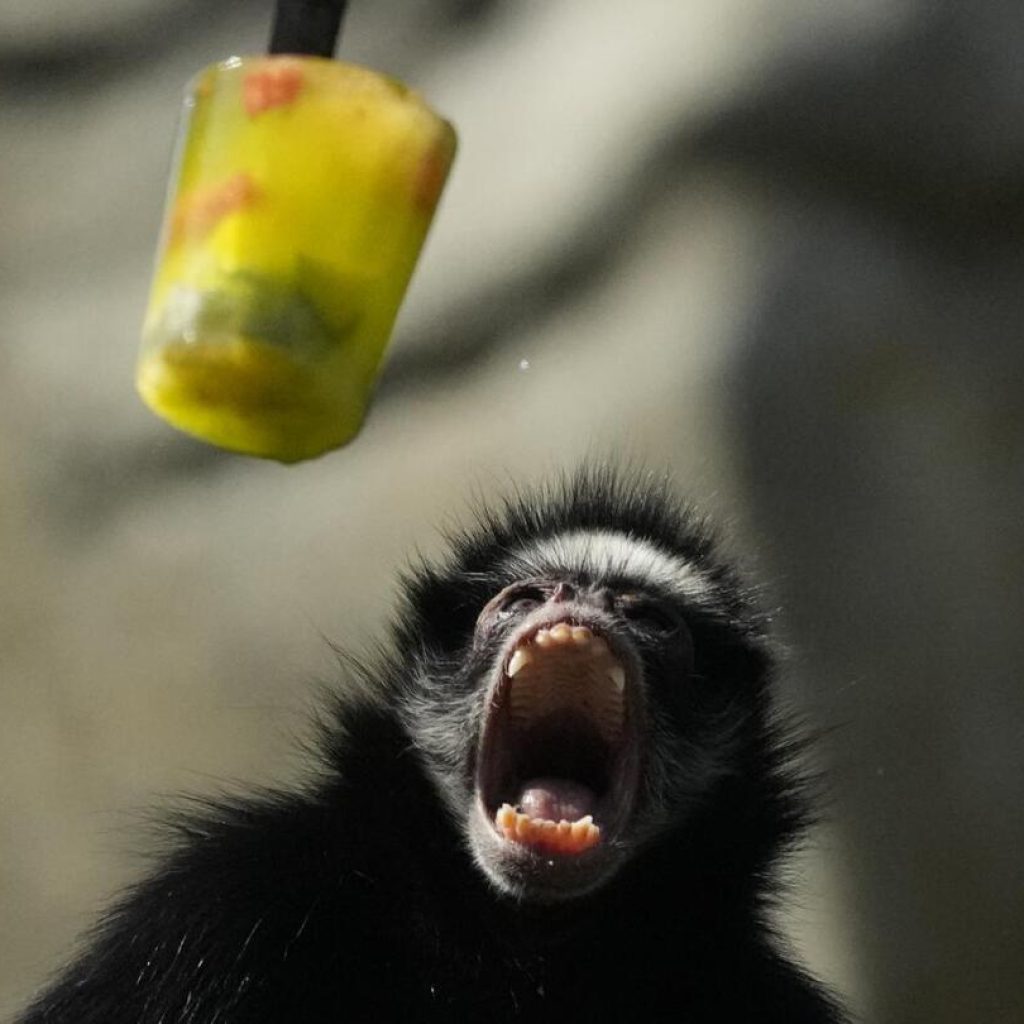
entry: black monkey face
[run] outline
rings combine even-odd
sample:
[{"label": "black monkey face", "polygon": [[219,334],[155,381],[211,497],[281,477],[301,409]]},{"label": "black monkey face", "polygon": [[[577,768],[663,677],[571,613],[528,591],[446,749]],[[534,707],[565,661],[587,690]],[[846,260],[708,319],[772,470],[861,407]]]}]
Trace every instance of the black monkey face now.
[{"label": "black monkey face", "polygon": [[475,627],[474,648],[486,664],[468,831],[476,861],[500,889],[526,899],[548,901],[576,898],[602,885],[615,874],[665,817],[666,764],[683,763],[685,726],[666,725],[666,716],[686,713],[665,704],[664,689],[685,689],[693,670],[693,645],[680,600],[658,584],[655,568],[679,581],[687,572],[640,542],[590,535],[584,548],[573,542],[556,559],[542,547],[519,555],[517,568],[544,569],[503,587],[482,609]]}]

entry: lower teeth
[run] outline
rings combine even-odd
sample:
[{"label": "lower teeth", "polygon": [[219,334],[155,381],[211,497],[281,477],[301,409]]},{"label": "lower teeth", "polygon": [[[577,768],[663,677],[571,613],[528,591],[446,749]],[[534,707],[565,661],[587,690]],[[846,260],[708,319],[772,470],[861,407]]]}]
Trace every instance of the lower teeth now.
[{"label": "lower teeth", "polygon": [[600,828],[593,823],[592,816],[588,815],[574,822],[563,820],[557,823],[550,820],[533,818],[518,811],[509,804],[503,804],[495,816],[495,825],[505,839],[548,852],[567,854],[579,854],[597,844],[600,839]]}]

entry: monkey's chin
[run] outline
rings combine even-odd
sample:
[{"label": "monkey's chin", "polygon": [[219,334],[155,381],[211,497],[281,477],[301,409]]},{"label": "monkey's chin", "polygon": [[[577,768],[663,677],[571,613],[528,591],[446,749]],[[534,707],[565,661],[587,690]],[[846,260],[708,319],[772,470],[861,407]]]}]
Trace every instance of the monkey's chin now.
[{"label": "monkey's chin", "polygon": [[582,851],[560,853],[542,846],[533,846],[506,838],[497,829],[482,802],[477,800],[469,816],[468,831],[470,846],[477,864],[485,876],[502,894],[524,901],[536,903],[556,903],[582,898],[608,883],[628,858],[625,845],[602,840]]}]

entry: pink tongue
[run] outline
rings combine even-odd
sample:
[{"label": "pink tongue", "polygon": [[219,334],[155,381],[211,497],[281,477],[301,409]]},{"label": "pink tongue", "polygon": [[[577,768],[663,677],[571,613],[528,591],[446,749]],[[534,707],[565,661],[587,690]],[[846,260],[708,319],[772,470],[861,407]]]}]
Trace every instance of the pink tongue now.
[{"label": "pink tongue", "polygon": [[517,803],[522,812],[531,818],[574,822],[592,812],[595,796],[589,788],[577,782],[555,778],[540,778],[531,780],[525,784],[519,795]]}]

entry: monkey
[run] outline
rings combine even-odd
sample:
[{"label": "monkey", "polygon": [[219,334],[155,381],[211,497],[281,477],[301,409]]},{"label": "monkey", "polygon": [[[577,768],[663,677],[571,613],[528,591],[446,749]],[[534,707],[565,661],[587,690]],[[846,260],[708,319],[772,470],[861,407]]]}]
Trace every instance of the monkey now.
[{"label": "monkey", "polygon": [[324,718],[315,773],[295,788],[217,801],[174,818],[172,839],[153,873],[131,888],[101,921],[78,956],[23,1013],[19,1024],[332,1024],[339,1021],[676,1020],[690,1024],[840,1024],[847,1019],[839,1001],[794,961],[770,923],[779,888],[777,866],[811,821],[800,739],[773,706],[777,656],[770,620],[709,522],[650,474],[589,465],[541,486],[520,489],[478,510],[470,528],[448,534],[447,554],[406,567],[387,643],[351,668],[360,682],[335,698]]}]

